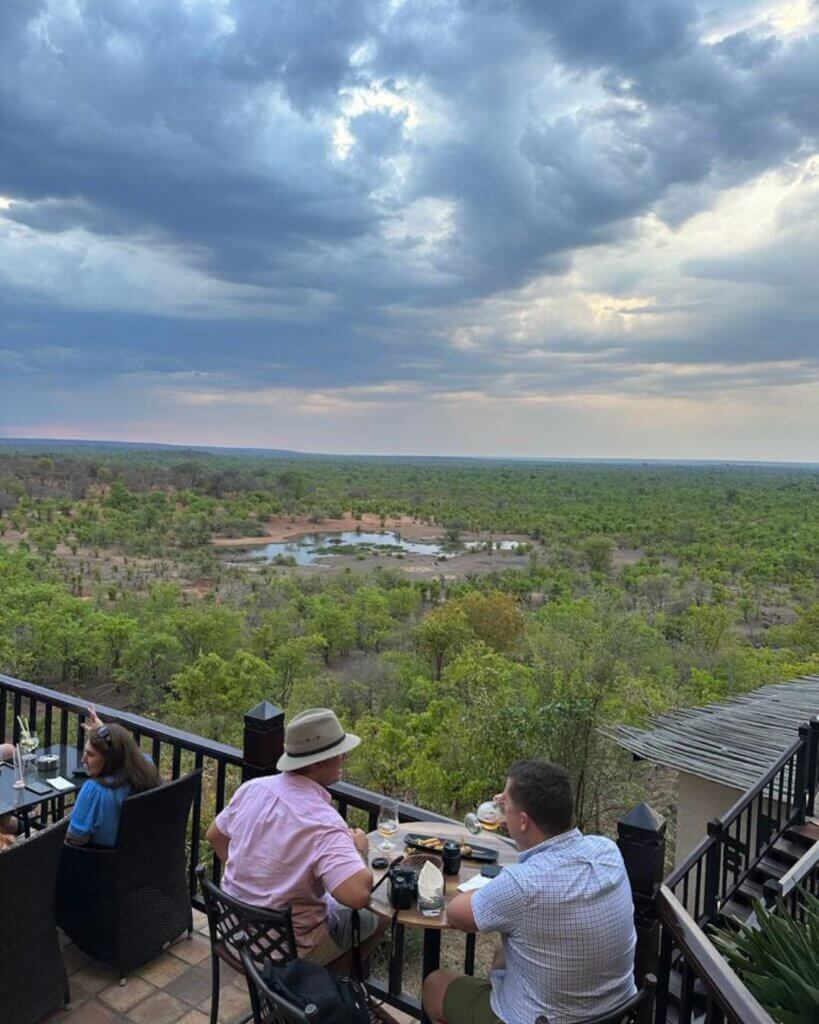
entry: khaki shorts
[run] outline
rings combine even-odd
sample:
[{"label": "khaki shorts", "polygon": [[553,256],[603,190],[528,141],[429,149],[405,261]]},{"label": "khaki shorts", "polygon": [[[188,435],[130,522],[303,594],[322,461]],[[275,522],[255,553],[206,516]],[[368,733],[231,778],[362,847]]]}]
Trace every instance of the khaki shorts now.
[{"label": "khaki shorts", "polygon": [[[311,949],[302,954],[302,958],[324,965],[331,963],[349,951],[352,945],[352,910],[343,907],[335,909],[335,918],[332,929]],[[372,912],[367,910],[359,910],[360,938],[362,943],[374,935],[380,919]]]},{"label": "khaki shorts", "polygon": [[443,1013],[447,1024],[503,1024],[503,1022],[493,1011],[490,1004],[491,986],[489,981],[467,976],[461,976],[454,979],[446,989],[443,1002]]}]

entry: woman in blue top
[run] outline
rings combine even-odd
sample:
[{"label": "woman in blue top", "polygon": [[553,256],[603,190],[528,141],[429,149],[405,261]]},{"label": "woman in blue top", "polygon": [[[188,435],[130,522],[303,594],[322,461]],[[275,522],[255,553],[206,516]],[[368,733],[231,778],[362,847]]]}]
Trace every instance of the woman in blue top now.
[{"label": "woman in blue top", "polygon": [[127,796],[154,788],[160,784],[159,774],[152,762],[143,755],[131,733],[117,724],[104,725],[93,713],[82,759],[89,777],[82,787],[72,810],[66,841],[73,845],[84,845],[90,842],[99,846],[112,847],[116,845],[122,805]]}]

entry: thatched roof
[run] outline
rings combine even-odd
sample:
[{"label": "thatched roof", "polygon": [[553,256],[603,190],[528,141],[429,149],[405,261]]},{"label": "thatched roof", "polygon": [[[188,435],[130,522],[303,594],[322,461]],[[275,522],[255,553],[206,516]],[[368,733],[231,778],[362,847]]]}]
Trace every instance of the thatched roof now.
[{"label": "thatched roof", "polygon": [[659,716],[645,729],[619,726],[607,734],[637,756],[742,790],[749,788],[796,738],[798,727],[819,713],[819,676],[809,676],[783,683],[766,686],[725,702],[694,709],[675,710]]}]

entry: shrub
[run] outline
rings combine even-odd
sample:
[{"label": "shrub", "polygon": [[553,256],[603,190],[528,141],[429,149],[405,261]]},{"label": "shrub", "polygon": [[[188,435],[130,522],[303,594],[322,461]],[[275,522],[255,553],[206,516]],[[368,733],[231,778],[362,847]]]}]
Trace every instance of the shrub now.
[{"label": "shrub", "polygon": [[799,1024],[819,1020],[819,900],[803,889],[801,895],[805,920],[800,921],[790,916],[783,901],[778,899],[776,911],[768,911],[760,901],[754,901],[758,928],[745,924],[737,931],[730,929],[714,929],[714,942],[760,1003],[782,1024]]}]

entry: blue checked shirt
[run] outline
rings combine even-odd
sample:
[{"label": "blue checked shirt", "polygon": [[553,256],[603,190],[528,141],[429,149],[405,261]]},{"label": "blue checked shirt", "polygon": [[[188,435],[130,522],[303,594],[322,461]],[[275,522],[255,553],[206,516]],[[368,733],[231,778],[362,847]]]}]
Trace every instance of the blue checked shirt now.
[{"label": "blue checked shirt", "polygon": [[506,956],[506,969],[491,972],[491,1009],[507,1024],[534,1024],[541,1015],[551,1024],[570,1024],[611,1010],[636,992],[633,977],[635,938],[632,895],[623,860],[617,847],[609,838],[584,835],[576,828],[520,853],[518,863],[505,868],[498,877],[473,895],[471,906],[479,931],[500,931]]}]

